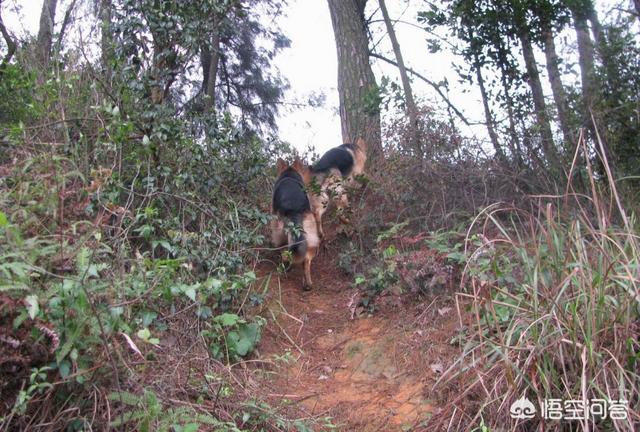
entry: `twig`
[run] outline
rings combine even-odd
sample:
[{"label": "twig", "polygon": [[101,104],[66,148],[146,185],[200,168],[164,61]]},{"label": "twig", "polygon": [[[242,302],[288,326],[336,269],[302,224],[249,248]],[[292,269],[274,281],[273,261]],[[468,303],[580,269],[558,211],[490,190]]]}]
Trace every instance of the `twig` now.
[{"label": "twig", "polygon": [[[12,58],[16,51],[17,47],[15,42],[7,30],[3,22],[1,14],[0,15],[0,31],[7,45],[7,52],[2,60],[0,64],[0,71],[1,73]],[[0,0],[0,7],[2,3],[2,0]]]},{"label": "twig", "polygon": [[[440,90],[440,86],[419,73],[412,69],[406,66],[406,70],[415,76],[431,86],[440,96],[444,101],[454,112],[463,122],[466,126],[475,125],[479,125],[484,123],[469,122],[461,111],[457,109],[445,94]],[[394,66],[398,67],[398,64],[394,61],[376,53],[370,52],[370,56],[384,61]]]}]

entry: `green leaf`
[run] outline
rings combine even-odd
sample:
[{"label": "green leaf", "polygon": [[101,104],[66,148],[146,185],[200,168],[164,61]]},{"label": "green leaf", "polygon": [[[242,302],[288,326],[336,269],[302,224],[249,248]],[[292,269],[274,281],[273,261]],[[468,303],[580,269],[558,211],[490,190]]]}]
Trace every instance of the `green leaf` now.
[{"label": "green leaf", "polygon": [[168,241],[164,240],[155,240],[153,241],[152,242],[152,248],[155,250],[157,246],[160,246],[167,251],[167,252],[172,253],[174,252],[174,248]]},{"label": "green leaf", "polygon": [[137,232],[144,238],[147,239],[153,234],[154,228],[153,226],[146,224],[145,224],[135,230]]},{"label": "green leaf", "polygon": [[30,319],[34,319],[37,315],[40,309],[39,307],[38,298],[36,295],[30,295],[25,298],[25,302],[27,303],[27,308]]},{"label": "green leaf", "polygon": [[191,285],[187,286],[184,286],[183,289],[184,294],[193,301],[197,300],[196,299],[196,285]]},{"label": "green leaf", "polygon": [[457,263],[464,263],[466,259],[466,255],[462,252],[450,252],[446,257],[448,259]]},{"label": "green leaf", "polygon": [[221,280],[213,278],[208,278],[204,283],[204,287],[208,289],[219,290],[221,289],[222,285],[223,284]]},{"label": "green leaf", "polygon": [[7,226],[9,222],[7,217],[4,213],[0,211],[0,228],[3,228]]},{"label": "green leaf", "polygon": [[112,392],[107,396],[109,400],[118,401],[131,406],[135,406],[139,404],[141,400],[140,396],[136,395],[136,394],[124,391],[119,392]]},{"label": "green leaf", "polygon": [[238,315],[230,313],[223,313],[215,318],[216,322],[220,323],[221,325],[226,327],[234,325],[241,321],[241,320]]},{"label": "green leaf", "polygon": [[141,315],[142,319],[142,324],[144,327],[148,327],[157,317],[157,313],[153,311],[143,311]]},{"label": "green leaf", "polygon": [[83,276],[89,265],[91,252],[88,248],[84,247],[83,246],[77,256],[76,267],[77,265],[77,271],[79,275]]},{"label": "green leaf", "polygon": [[393,245],[389,245],[383,252],[384,259],[385,258],[390,258],[398,254],[397,248]]},{"label": "green leaf", "polygon": [[60,363],[59,363],[58,367],[60,375],[63,379],[69,376],[71,372],[71,364],[69,361],[65,360]]},{"label": "green leaf", "polygon": [[236,349],[237,355],[244,356],[253,350],[260,339],[260,327],[254,323],[242,325],[238,332],[240,338],[237,344]]},{"label": "green leaf", "polygon": [[151,336],[151,333],[148,328],[144,327],[146,328],[140,330],[137,332],[137,336],[141,339],[145,341],[148,341]]},{"label": "green leaf", "polygon": [[195,423],[191,423],[184,425],[182,428],[182,432],[197,432],[199,428],[199,424]]},{"label": "green leaf", "polygon": [[57,354],[56,355],[56,362],[58,363],[59,367],[63,361],[63,360],[69,353],[73,347],[74,342],[75,338],[71,338],[66,341],[58,350]]},{"label": "green leaf", "polygon": [[99,272],[107,268],[108,267],[106,263],[101,263],[97,264],[90,264],[87,270],[87,276],[90,277],[99,277]]}]

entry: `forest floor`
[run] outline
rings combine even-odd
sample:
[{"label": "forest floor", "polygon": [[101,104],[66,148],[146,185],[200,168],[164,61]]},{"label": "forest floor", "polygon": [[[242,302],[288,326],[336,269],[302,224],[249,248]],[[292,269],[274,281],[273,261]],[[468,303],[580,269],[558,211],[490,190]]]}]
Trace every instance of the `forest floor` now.
[{"label": "forest floor", "polygon": [[[358,307],[361,291],[353,287],[353,277],[346,274],[338,265],[338,255],[344,240],[334,227],[327,227],[327,235],[320,253],[313,263],[314,288],[310,291],[301,290],[302,270],[298,265],[285,274],[277,272],[279,257],[277,253],[256,266],[259,279],[270,282],[267,297],[257,313],[267,319],[257,350],[248,361],[233,368],[236,372],[248,371],[246,388],[256,400],[263,400],[288,418],[308,419],[314,430],[369,431],[390,431],[417,430],[434,416],[447,417],[453,407],[463,409],[456,401],[464,391],[461,379],[433,387],[460,356],[459,338],[461,329],[469,324],[471,318],[460,298],[456,302],[457,275],[451,275],[444,288],[430,294],[400,293],[390,289],[377,298],[373,312]],[[126,364],[126,379],[118,385],[133,393],[152,388],[168,404],[194,404],[207,411],[216,410],[218,398],[202,401],[202,377],[220,372],[222,366],[210,358],[207,345],[200,336],[201,322],[187,313],[190,307],[171,313],[160,345],[153,346],[137,343],[145,354],[131,352],[123,339],[116,338],[120,360]],[[49,324],[31,320],[16,333],[14,327],[18,309],[16,301],[0,292],[0,390],[0,408],[10,409],[28,371],[52,361],[58,341],[33,337],[33,326],[45,331]],[[95,394],[96,402],[108,407],[108,393],[114,389],[107,386]],[[434,250],[417,251],[423,257],[441,259]],[[103,357],[102,366],[109,364]]]},{"label": "forest floor", "polygon": [[[370,314],[356,309],[358,290],[352,288],[352,280],[343,274],[328,245],[313,262],[314,288],[309,293],[301,290],[302,269],[295,268],[285,275],[273,271],[266,316],[270,318],[258,349],[262,358],[275,358],[289,352],[291,361],[280,361],[275,370],[262,382],[273,406],[288,400],[294,410],[318,419],[329,417],[338,430],[359,431],[391,431],[414,430],[442,411],[442,405],[460,395],[457,385],[440,386],[436,393],[432,386],[453,363],[461,352],[455,342],[461,327],[453,292],[442,292],[437,295],[426,296],[389,294],[377,300],[375,313]],[[263,275],[269,271],[269,266],[265,265],[257,270]]]}]

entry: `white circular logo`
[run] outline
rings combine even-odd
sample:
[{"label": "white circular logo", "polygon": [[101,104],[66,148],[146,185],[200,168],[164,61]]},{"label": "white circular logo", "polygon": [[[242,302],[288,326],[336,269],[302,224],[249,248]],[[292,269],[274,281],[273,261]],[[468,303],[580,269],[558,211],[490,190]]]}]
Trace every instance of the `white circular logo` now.
[{"label": "white circular logo", "polygon": [[517,419],[529,419],[534,417],[536,413],[536,409],[532,402],[524,396],[514,402],[510,407],[510,414],[512,418]]}]

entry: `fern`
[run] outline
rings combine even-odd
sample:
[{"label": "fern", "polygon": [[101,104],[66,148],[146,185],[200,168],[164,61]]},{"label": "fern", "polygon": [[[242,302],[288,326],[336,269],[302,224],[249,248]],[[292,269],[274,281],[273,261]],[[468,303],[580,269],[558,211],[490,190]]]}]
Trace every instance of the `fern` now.
[{"label": "fern", "polygon": [[137,406],[142,402],[142,398],[138,395],[129,392],[123,391],[118,392],[113,392],[108,395],[109,400],[117,401],[131,406]]}]

